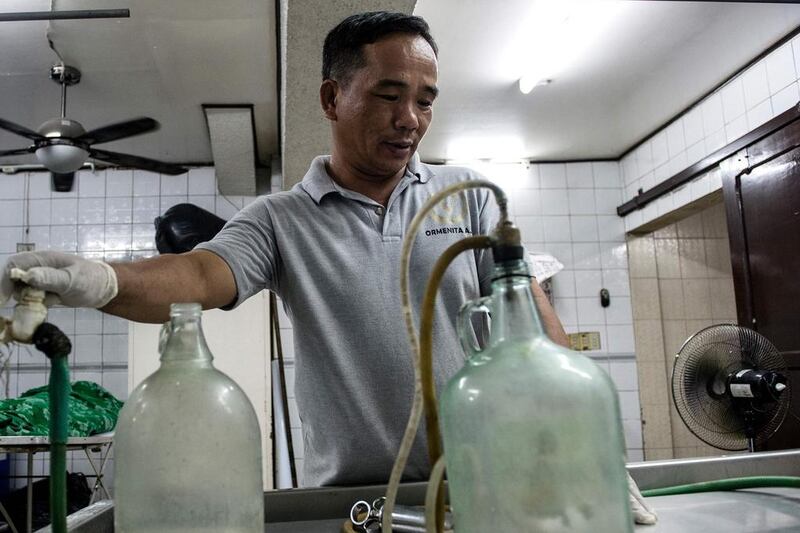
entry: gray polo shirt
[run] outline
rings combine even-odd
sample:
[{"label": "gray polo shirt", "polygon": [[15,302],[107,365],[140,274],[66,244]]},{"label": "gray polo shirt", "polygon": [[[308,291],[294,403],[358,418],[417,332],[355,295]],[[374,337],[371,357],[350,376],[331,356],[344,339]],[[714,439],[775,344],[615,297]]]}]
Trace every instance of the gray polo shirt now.
[{"label": "gray polo shirt", "polygon": [[[401,306],[399,278],[402,239],[415,214],[430,196],[452,183],[481,177],[469,169],[421,164],[416,155],[385,206],[335,183],[326,172],[326,156],[315,158],[303,181],[288,191],[261,197],[237,214],[212,241],[197,246],[223,257],[234,273],[238,294],[235,305],[263,289],[273,290],[281,297],[293,326],[296,373],[296,398],[303,429],[306,485],[335,485],[387,482],[408,417],[413,391],[413,366]],[[489,233],[498,217],[495,201],[487,189],[471,189],[451,198],[423,222],[411,255],[410,286],[412,304],[417,312],[432,266],[446,248],[466,236]],[[435,318],[434,363],[438,391],[463,364],[465,358],[456,335],[455,320],[461,304],[488,292],[492,257],[488,250],[462,253],[451,265],[442,282]],[[407,479],[426,479],[429,469],[422,427],[405,473]]]}]

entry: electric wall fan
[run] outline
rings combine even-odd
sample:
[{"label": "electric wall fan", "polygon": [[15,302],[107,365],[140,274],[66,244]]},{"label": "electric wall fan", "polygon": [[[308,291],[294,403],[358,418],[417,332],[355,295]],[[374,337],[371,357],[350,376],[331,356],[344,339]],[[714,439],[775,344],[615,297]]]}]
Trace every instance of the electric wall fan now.
[{"label": "electric wall fan", "polygon": [[35,131],[23,126],[0,118],[0,128],[30,139],[34,144],[24,148],[5,150],[0,150],[0,156],[10,156],[34,153],[43,165],[57,175],[66,175],[78,170],[89,157],[117,165],[147,170],[164,174],[175,175],[184,173],[188,170],[180,166],[144,157],[98,149],[93,146],[157,130],[160,124],[152,118],[142,117],[98,128],[87,132],[79,122],[66,117],[66,87],[79,83],[81,74],[77,68],[57,63],[50,69],[50,78],[61,85],[61,117],[48,120]]},{"label": "electric wall fan", "polygon": [[707,444],[723,450],[754,450],[756,446],[764,443],[776,432],[785,419],[790,403],[790,391],[785,360],[773,345],[763,336],[752,330],[732,324],[721,324],[706,328],[696,333],[686,341],[676,356],[672,377],[672,392],[675,405],[680,416],[692,433]]}]

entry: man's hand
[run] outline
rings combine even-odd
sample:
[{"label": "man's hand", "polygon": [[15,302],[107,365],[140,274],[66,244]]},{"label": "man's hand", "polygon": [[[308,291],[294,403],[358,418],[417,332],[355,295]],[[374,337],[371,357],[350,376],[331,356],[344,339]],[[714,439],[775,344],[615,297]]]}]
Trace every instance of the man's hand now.
[{"label": "man's hand", "polygon": [[657,523],[657,516],[655,512],[646,502],[634,480],[629,473],[626,473],[628,482],[630,506],[636,524],[651,525]]},{"label": "man's hand", "polygon": [[[17,297],[21,286],[19,282],[47,292],[47,306],[59,303],[71,307],[101,308],[110,302],[118,293],[117,277],[113,268],[105,262],[85,259],[78,256],[49,251],[27,252],[14,255],[10,258],[0,273],[0,306],[12,296]],[[21,269],[25,273],[12,279],[11,272],[12,268]]]}]

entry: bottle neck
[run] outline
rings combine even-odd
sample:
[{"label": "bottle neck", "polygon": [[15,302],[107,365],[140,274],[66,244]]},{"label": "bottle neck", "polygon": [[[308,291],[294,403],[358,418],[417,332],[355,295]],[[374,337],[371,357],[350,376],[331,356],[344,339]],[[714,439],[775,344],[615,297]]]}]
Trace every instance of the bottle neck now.
[{"label": "bottle neck", "polygon": [[531,286],[532,279],[529,273],[527,264],[522,260],[513,260],[499,263],[495,265],[492,277],[492,312],[490,341],[491,345],[506,341],[532,339],[543,336],[544,332],[535,303]]},{"label": "bottle neck", "polygon": [[201,322],[201,309],[199,304],[173,304],[171,308],[170,322],[166,324],[162,333],[165,337],[160,347],[161,355],[160,359],[162,363],[174,363],[183,362],[206,363],[210,364],[213,358],[204,338]]}]

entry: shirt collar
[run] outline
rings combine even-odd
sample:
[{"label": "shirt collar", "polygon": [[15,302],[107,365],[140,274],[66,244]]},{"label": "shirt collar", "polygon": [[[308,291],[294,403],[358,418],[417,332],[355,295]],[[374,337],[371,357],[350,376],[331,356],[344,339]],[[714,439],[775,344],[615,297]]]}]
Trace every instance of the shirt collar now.
[{"label": "shirt collar", "polygon": [[[336,184],[327,172],[326,165],[330,159],[330,155],[324,155],[315,157],[301,183],[302,187],[318,205],[322,198],[328,194],[337,192],[341,194],[342,188]],[[420,162],[419,156],[416,152],[408,163],[405,176],[409,178],[415,179],[421,183],[426,183],[433,175],[428,166]]]}]

